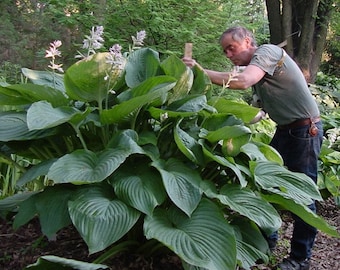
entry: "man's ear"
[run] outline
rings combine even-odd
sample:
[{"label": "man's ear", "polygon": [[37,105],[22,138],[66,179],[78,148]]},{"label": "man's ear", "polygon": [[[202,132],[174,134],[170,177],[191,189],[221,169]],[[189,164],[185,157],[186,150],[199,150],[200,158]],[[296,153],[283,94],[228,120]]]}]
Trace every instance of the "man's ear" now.
[{"label": "man's ear", "polygon": [[249,37],[245,37],[244,40],[245,44],[246,42],[247,47],[251,47],[251,43],[252,43],[250,38]]}]

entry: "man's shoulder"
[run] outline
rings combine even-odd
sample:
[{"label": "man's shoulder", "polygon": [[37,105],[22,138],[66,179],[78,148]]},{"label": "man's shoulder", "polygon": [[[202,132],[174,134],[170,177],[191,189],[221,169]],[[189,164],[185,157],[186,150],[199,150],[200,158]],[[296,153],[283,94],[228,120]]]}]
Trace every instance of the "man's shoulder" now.
[{"label": "man's shoulder", "polygon": [[283,49],[277,46],[278,45],[270,44],[262,44],[264,45],[260,45],[256,50],[256,52],[266,52],[270,51],[275,52],[281,52],[282,50]]},{"label": "man's shoulder", "polygon": [[283,49],[275,45],[271,44],[262,44],[264,45],[260,45],[255,51],[254,56],[257,57],[265,59],[267,59],[267,61],[272,61],[276,63],[278,61],[282,58],[283,53]]},{"label": "man's shoulder", "polygon": [[281,48],[275,45],[269,44],[265,44],[260,46],[256,49],[250,62],[251,65],[254,65],[260,68],[268,74],[273,75],[278,63],[282,57],[283,53]]}]

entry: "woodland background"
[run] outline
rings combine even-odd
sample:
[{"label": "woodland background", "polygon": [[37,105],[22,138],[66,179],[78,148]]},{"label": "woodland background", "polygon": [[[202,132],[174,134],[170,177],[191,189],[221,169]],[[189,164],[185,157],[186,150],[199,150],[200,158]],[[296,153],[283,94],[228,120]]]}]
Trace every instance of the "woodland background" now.
[{"label": "woodland background", "polygon": [[81,47],[83,38],[92,26],[103,25],[105,33],[105,49],[117,43],[127,47],[130,41],[130,35],[144,29],[148,35],[144,45],[155,49],[165,55],[174,54],[181,57],[185,42],[193,42],[193,55],[202,65],[208,68],[225,69],[230,67],[219,47],[218,40],[220,35],[227,27],[237,24],[244,25],[253,31],[259,44],[270,42],[276,44],[286,41],[286,50],[299,64],[310,81],[314,82],[319,66],[327,74],[339,75],[339,60],[340,54],[339,35],[340,31],[339,8],[339,0],[292,0],[288,1],[238,0],[229,1],[215,0],[186,0],[182,1],[170,0],[81,0],[48,0],[44,1],[30,0],[3,0],[0,4],[0,77],[4,80],[20,80],[21,67],[41,70],[46,69],[48,61],[43,56],[51,41],[59,40],[63,42],[62,53],[64,69],[75,61],[74,57]]},{"label": "woodland background", "polygon": [[[75,57],[81,49],[84,36],[88,35],[90,28],[100,25],[104,27],[105,49],[117,43],[122,45],[124,51],[128,50],[132,35],[144,29],[147,34],[145,45],[158,51],[163,58],[169,55],[182,56],[185,42],[193,42],[193,56],[206,68],[230,71],[232,67],[223,54],[218,43],[219,36],[227,27],[238,24],[245,26],[254,32],[259,44],[268,43],[281,44],[300,66],[309,83],[319,85],[310,87],[320,103],[327,139],[327,145],[338,155],[340,148],[340,136],[339,91],[340,35],[339,0],[263,0],[185,0],[181,1],[171,0],[97,0],[93,1],[83,0],[48,0],[44,1],[30,0],[2,0],[0,4],[0,83],[20,83],[25,82],[20,69],[24,67],[36,70],[47,70],[49,60],[44,57],[49,44],[55,40],[61,40],[63,44],[61,48],[62,58],[57,62],[62,62],[64,71],[76,61]],[[23,265],[31,263],[44,252],[37,249],[45,239],[41,237],[18,248],[17,242],[25,243],[23,239],[8,238],[19,236],[10,230],[10,223],[4,223],[1,227],[3,231],[0,235],[8,237],[7,246],[1,247],[9,254],[0,258],[4,265],[9,265],[8,261]],[[333,180],[334,184],[319,187],[324,192],[329,192],[326,196],[333,195],[336,200],[324,206],[322,214],[329,214],[327,220],[338,229],[339,190],[340,154],[338,159],[327,160],[325,152],[321,172]],[[329,265],[323,268],[319,265],[324,261],[337,260],[336,247],[340,246],[338,241],[322,235],[317,245],[316,269],[331,269]],[[12,195],[17,191],[15,181],[9,183],[0,182],[0,198]],[[32,249],[35,253],[29,258],[25,258],[23,249]],[[69,249],[59,245],[61,251],[74,249],[77,244],[72,243]],[[84,246],[80,259],[86,257],[87,251]],[[28,228],[27,239],[34,235]],[[2,173],[0,181],[6,180],[6,174]],[[71,231],[66,234],[68,239],[75,233]],[[39,225],[27,224],[38,230]],[[0,172],[5,172],[8,168],[4,166]],[[279,250],[281,255],[284,247]]]}]

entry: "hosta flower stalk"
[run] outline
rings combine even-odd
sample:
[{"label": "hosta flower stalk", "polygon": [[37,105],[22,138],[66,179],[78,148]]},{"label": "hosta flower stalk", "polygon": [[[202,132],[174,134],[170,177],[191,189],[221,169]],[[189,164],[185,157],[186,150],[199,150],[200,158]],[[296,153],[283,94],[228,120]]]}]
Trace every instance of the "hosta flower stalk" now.
[{"label": "hosta flower stalk", "polygon": [[51,58],[50,64],[48,67],[52,69],[54,71],[64,72],[64,70],[62,68],[62,64],[56,64],[55,59],[56,61],[56,57],[61,57],[61,53],[58,48],[62,45],[62,42],[59,40],[53,41],[55,42],[50,43],[50,46],[48,50],[46,50],[46,54],[45,57],[47,58]]}]

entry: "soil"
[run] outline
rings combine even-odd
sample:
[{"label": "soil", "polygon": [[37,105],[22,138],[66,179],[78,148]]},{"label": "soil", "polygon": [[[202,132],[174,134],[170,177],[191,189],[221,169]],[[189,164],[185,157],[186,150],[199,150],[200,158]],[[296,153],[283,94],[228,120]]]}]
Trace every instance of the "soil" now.
[{"label": "soil", "polygon": [[[88,255],[88,250],[86,245],[77,232],[72,226],[62,229],[58,234],[55,241],[48,241],[41,233],[39,222],[36,218],[16,231],[13,231],[11,222],[0,219],[0,270],[22,270],[27,266],[36,262],[39,257],[43,255],[53,255],[66,258],[90,262],[97,258],[101,254]],[[113,270],[139,269],[140,270],[183,270],[180,260],[174,255],[170,254],[164,254],[158,257],[145,258],[137,254],[123,253],[116,256],[103,264],[107,265]],[[310,270],[336,270],[340,269],[340,239],[329,236],[319,231],[315,244]],[[274,264],[288,254],[289,250],[289,241],[292,231],[292,221],[289,215],[283,215],[283,225],[280,231],[280,239],[269,265],[258,265],[253,269],[259,269],[263,270],[272,269],[272,264]],[[340,233],[340,208],[335,205],[332,198],[318,204],[318,214],[322,216],[329,224],[337,228]]]}]

